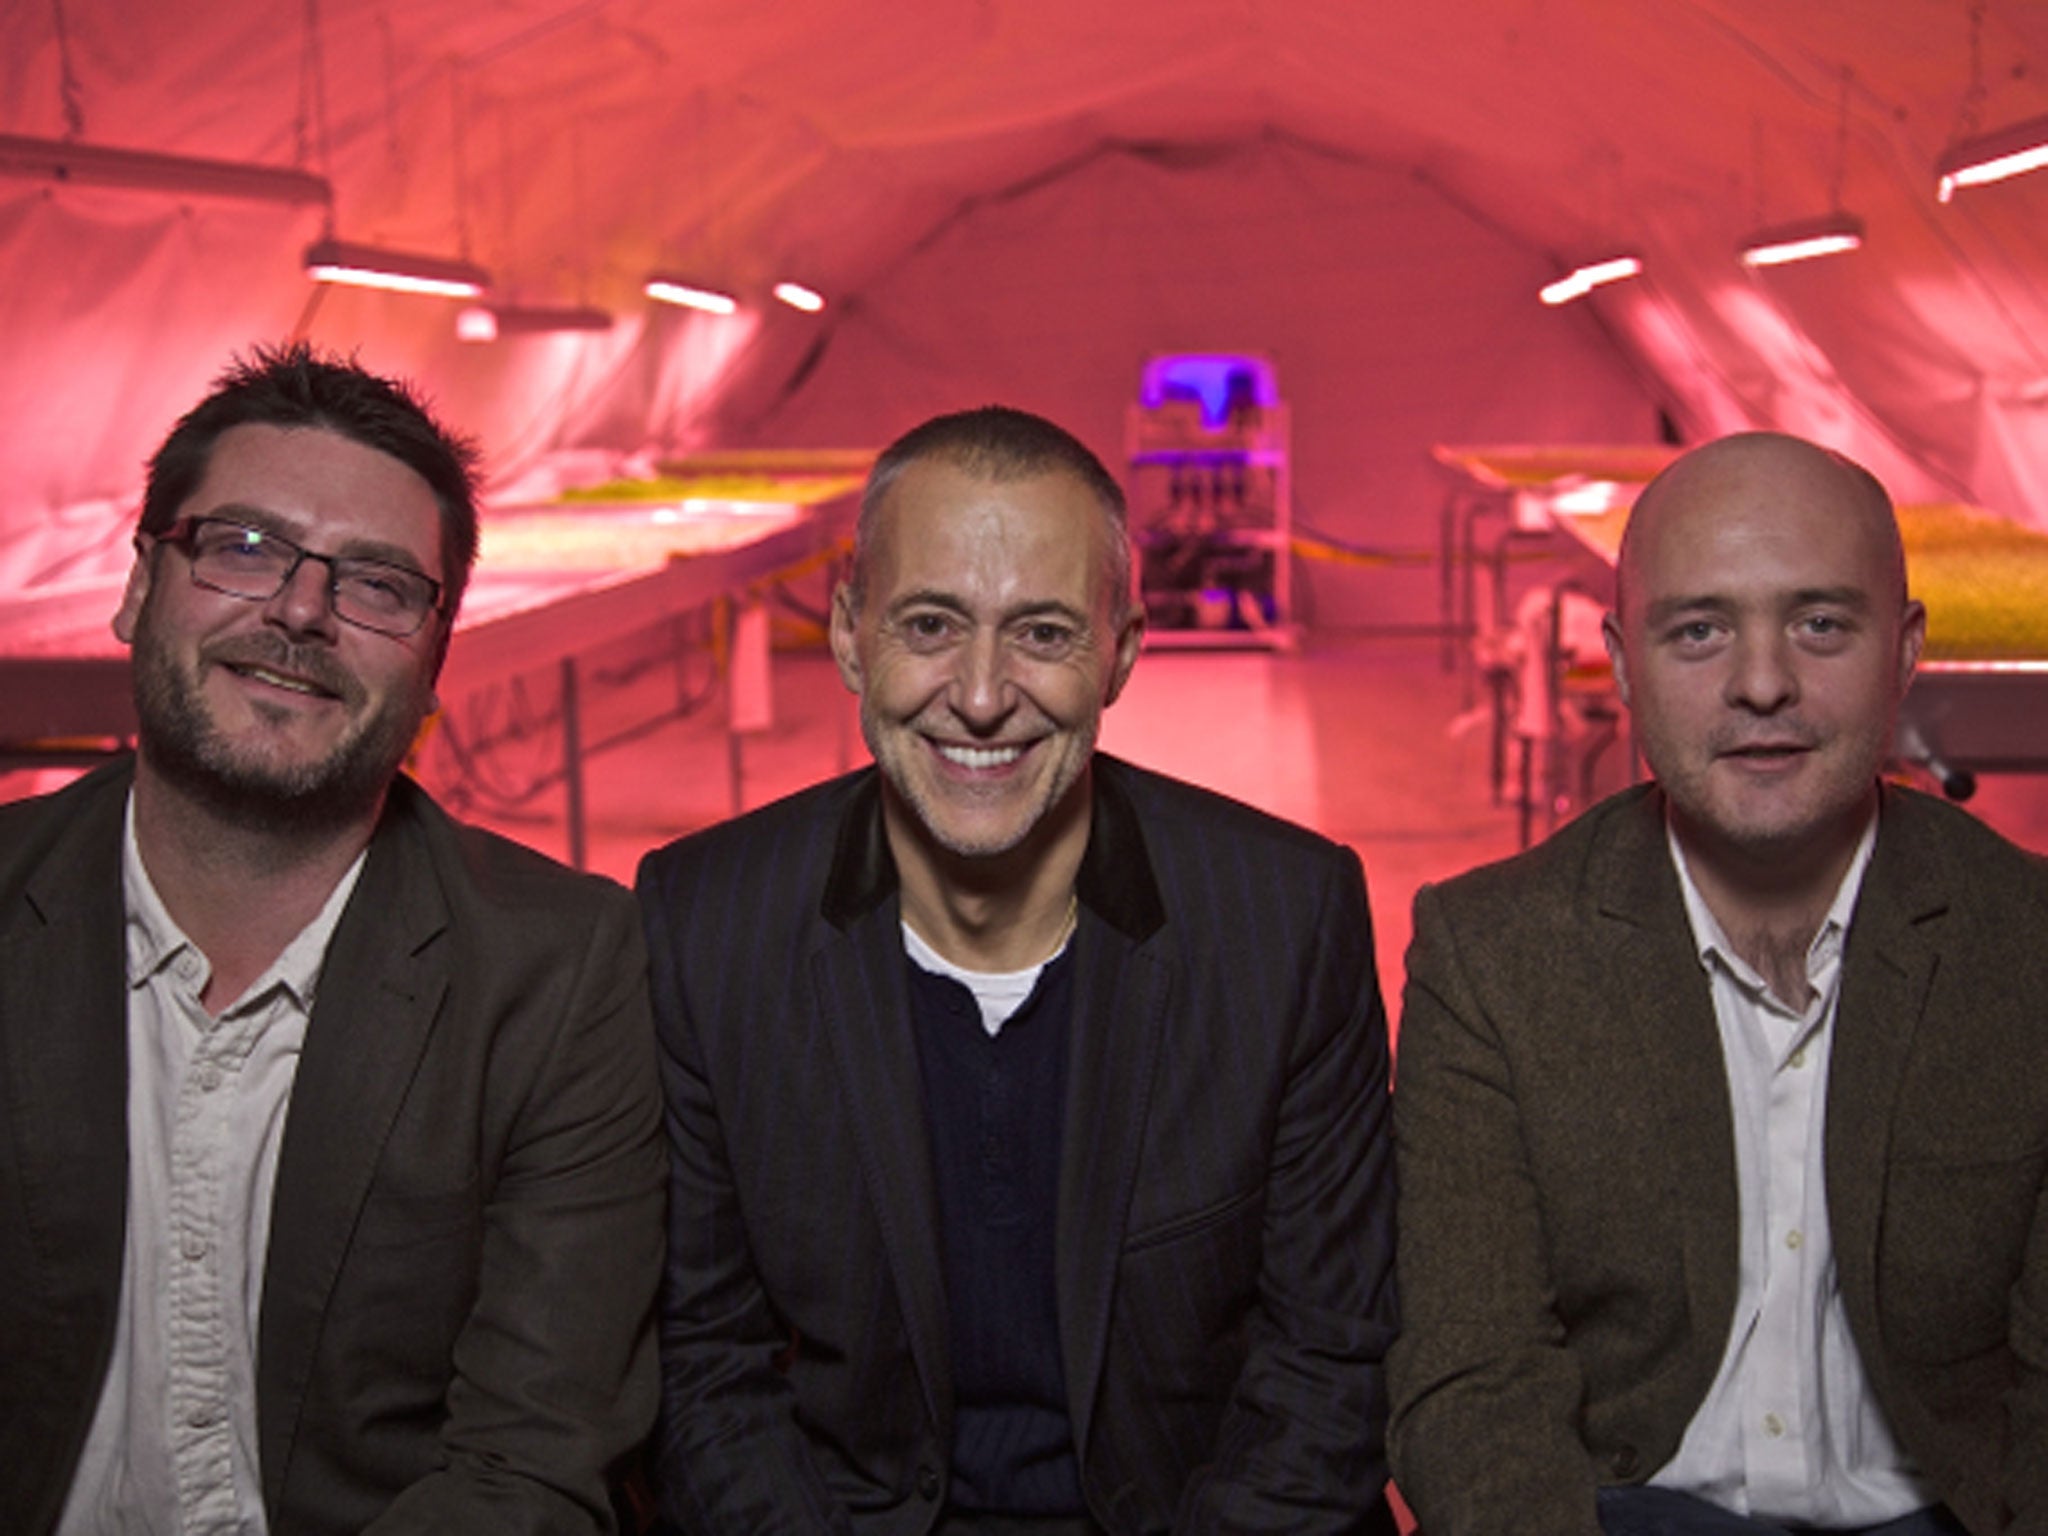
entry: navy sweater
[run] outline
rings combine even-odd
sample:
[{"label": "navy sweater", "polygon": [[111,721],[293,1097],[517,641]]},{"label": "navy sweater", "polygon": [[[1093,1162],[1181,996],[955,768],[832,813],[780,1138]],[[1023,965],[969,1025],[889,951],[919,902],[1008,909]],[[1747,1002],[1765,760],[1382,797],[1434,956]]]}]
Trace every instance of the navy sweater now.
[{"label": "navy sweater", "polygon": [[939,1210],[955,1403],[951,1506],[1021,1514],[1081,1514],[1085,1510],[1066,1402],[1056,1298],[1054,1246],[1067,1042],[1074,993],[1070,948],[1044,968],[1032,994],[993,1039],[983,1029],[976,1000],[964,985],[910,963],[910,987]]}]

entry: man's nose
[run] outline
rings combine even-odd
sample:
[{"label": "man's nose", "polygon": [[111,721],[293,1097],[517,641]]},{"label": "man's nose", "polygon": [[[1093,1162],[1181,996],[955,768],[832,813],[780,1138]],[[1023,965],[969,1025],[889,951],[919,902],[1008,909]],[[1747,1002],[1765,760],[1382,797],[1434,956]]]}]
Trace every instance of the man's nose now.
[{"label": "man's nose", "polygon": [[1775,628],[1763,633],[1739,635],[1736,639],[1727,689],[1729,702],[1758,713],[1772,713],[1795,702],[1798,696],[1798,675],[1790,637]]},{"label": "man's nose", "polygon": [[265,619],[294,634],[336,635],[338,622],[333,607],[331,566],[317,556],[303,554],[265,607]]},{"label": "man's nose", "polygon": [[1009,672],[1007,653],[998,635],[990,631],[978,631],[960,651],[953,693],[955,711],[968,726],[984,730],[997,724],[1014,708],[1015,696]]}]

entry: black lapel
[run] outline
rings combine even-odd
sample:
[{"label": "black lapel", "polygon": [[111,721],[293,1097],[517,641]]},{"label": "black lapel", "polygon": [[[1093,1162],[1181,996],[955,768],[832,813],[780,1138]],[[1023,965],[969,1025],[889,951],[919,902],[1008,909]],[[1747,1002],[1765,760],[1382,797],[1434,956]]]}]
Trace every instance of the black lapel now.
[{"label": "black lapel", "polygon": [[448,983],[445,932],[450,919],[422,821],[421,792],[403,780],[395,785],[359,881],[328,949],[294,1084],[277,1174],[260,1324],[259,1365],[259,1445],[266,1505],[276,1508],[331,1293],[379,1160],[439,1010]]},{"label": "black lapel", "polygon": [[1065,1376],[1076,1447],[1088,1444],[1131,1199],[1135,1188],[1171,990],[1171,942],[1139,819],[1125,786],[1122,764],[1097,756],[1090,841],[1077,884],[1081,904],[1076,932],[1074,992],[1062,1141],[1056,1255],[1056,1280]]},{"label": "black lapel", "polygon": [[855,783],[842,812],[821,910],[825,923],[810,966],[820,1035],[829,1043],[845,1092],[865,1182],[884,1241],[914,1361],[926,1394],[928,1409],[942,1437],[951,1435],[953,1400],[937,1197],[908,989],[897,876],[883,828],[878,775],[871,771]]}]

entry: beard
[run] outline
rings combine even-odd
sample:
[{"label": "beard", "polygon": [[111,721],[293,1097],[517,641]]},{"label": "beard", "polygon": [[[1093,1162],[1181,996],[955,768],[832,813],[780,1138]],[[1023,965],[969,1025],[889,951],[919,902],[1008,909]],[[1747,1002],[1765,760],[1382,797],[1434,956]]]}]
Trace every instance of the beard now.
[{"label": "beard", "polygon": [[209,666],[260,665],[308,679],[356,710],[365,701],[364,685],[323,647],[297,645],[268,630],[235,635],[202,647],[189,675],[155,632],[147,600],[137,622],[132,651],[132,673],[140,752],[152,771],[187,798],[222,819],[258,833],[306,836],[339,830],[373,816],[433,702],[431,684],[423,675],[416,687],[391,697],[369,714],[360,716],[324,758],[279,762],[224,737],[200,696],[199,675]]}]

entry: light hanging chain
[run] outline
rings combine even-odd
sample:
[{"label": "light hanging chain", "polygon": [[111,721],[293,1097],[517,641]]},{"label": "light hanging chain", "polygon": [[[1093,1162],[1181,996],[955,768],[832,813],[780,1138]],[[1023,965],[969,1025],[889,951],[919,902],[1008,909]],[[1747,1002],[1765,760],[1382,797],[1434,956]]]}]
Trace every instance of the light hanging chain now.
[{"label": "light hanging chain", "polygon": [[1759,227],[1765,222],[1766,206],[1764,187],[1765,166],[1764,133],[1761,115],[1753,113],[1751,126],[1752,178],[1753,209],[1751,223]]},{"label": "light hanging chain", "polygon": [[[297,112],[294,120],[295,166],[304,171],[311,163],[331,185],[331,158],[326,101],[324,60],[319,0],[304,0],[305,35],[302,50]],[[334,206],[330,198],[324,223],[324,234],[331,238],[334,231]]]},{"label": "light hanging chain", "polygon": [[464,261],[470,260],[472,251],[468,199],[467,145],[463,87],[464,72],[459,61],[452,58],[449,63],[452,151],[454,182],[454,209],[457,225],[458,251]]},{"label": "light hanging chain", "polygon": [[1846,64],[1842,71],[1839,110],[1836,138],[1833,182],[1831,190],[1831,208],[1837,212],[1844,208],[1847,151],[1848,147],[1850,98],[1853,81],[1853,71]]},{"label": "light hanging chain", "polygon": [[1986,17],[1986,0],[1970,0],[1968,8],[1970,71],[1969,83],[1960,106],[1955,130],[1951,135],[1951,143],[1974,137],[1980,132],[1982,108],[1988,96],[1983,67],[1983,35]]},{"label": "light hanging chain", "polygon": [[75,72],[70,48],[64,0],[51,0],[60,67],[60,89],[67,139],[75,141],[84,138],[85,124],[82,87]]}]

